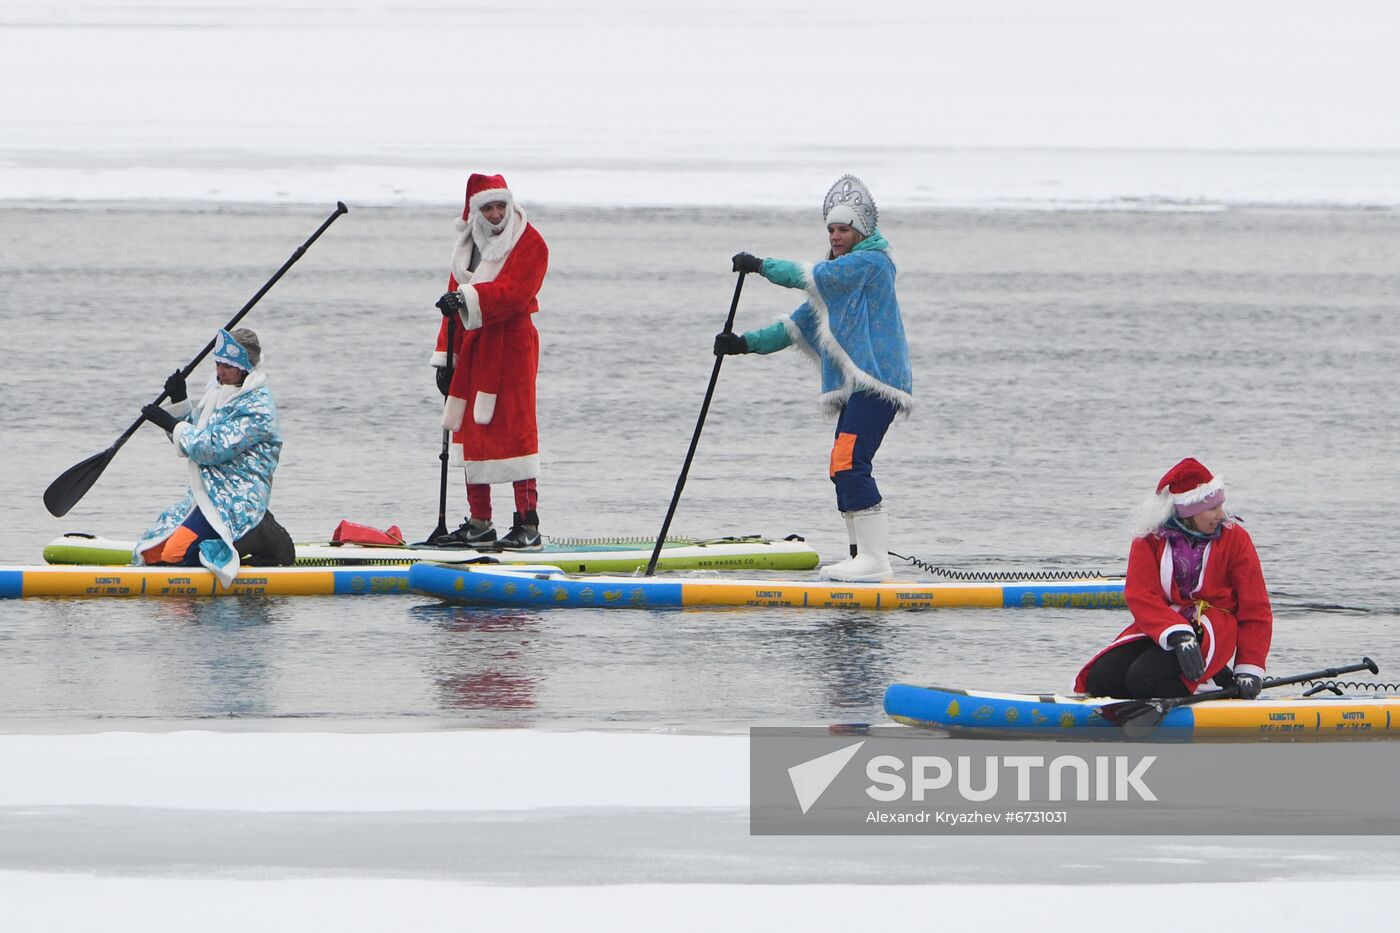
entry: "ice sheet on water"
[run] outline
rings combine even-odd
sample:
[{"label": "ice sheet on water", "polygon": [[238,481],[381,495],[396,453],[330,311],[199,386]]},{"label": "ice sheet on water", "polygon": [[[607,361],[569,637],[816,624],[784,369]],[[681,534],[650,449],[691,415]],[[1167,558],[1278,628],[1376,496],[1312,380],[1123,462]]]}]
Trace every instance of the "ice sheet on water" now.
[{"label": "ice sheet on water", "polygon": [[97,0],[82,5],[15,2],[0,10],[0,30],[17,39],[0,58],[0,83],[26,91],[0,97],[0,199],[137,199],[264,202],[438,203],[458,197],[467,170],[502,170],[530,203],[558,205],[811,205],[836,173],[867,175],[883,204],[919,206],[1176,209],[1234,203],[1400,205],[1400,132],[1389,95],[1398,78],[1387,41],[1400,25],[1400,8],[1379,4],[1187,4],[1167,9],[1082,0],[1048,6],[1027,0],[977,4],[891,0],[855,10],[839,0],[762,3],[736,8],[679,0],[656,7],[615,0],[581,6],[562,0],[456,8],[393,0],[212,3]]}]

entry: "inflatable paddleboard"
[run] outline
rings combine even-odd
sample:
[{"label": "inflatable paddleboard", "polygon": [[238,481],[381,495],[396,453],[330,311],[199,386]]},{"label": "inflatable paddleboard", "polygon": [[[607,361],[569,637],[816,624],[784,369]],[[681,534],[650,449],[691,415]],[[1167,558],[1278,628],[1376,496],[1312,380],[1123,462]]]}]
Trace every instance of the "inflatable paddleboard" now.
[{"label": "inflatable paddleboard", "polygon": [[871,609],[885,610],[960,607],[996,607],[1071,606],[1087,608],[1123,608],[1123,581],[1106,579],[998,582],[935,583],[900,581],[877,583],[844,583],[827,581],[704,577],[576,576],[554,566],[515,567],[418,563],[409,568],[410,587],[415,591],[451,602],[503,606],[541,606],[607,608],[655,608],[704,606]]},{"label": "inflatable paddleboard", "polygon": [[203,568],[82,566],[0,567],[0,599],[35,597],[199,597],[241,595],[280,596],[385,595],[408,593],[408,566],[245,568],[228,588],[219,584],[212,572]]},{"label": "inflatable paddleboard", "polygon": [[[298,566],[393,566],[425,561],[464,563],[480,561],[507,564],[549,564],[575,573],[630,573],[647,566],[655,545],[638,539],[582,542],[567,540],[547,543],[543,548],[522,551],[314,544],[296,544],[296,560]],[[750,535],[706,540],[678,539],[664,544],[657,567],[666,570],[809,570],[818,566],[818,552],[795,535],[779,541]],[[42,550],[48,564],[129,565],[134,542],[70,533],[51,542]]]},{"label": "inflatable paddleboard", "polygon": [[[1345,738],[1400,734],[1400,695],[1351,696],[1275,697],[1266,693],[1256,700],[1208,700],[1170,710],[1155,729],[1161,737]],[[1122,730],[1099,714],[1097,709],[1116,700],[1073,696],[1009,694],[895,684],[886,689],[883,705],[888,716],[903,724],[965,734],[1051,737],[1074,730],[1079,739],[1091,734],[1080,730],[1093,730],[1108,737]]]}]

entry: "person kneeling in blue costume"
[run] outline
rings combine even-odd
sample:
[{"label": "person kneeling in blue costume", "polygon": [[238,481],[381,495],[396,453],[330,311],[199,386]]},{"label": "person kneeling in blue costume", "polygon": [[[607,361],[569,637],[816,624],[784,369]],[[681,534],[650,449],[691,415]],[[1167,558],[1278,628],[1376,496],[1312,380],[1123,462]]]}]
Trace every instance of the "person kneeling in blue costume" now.
[{"label": "person kneeling in blue costume", "polygon": [[149,405],[142,410],[146,418],[169,433],[178,456],[187,460],[191,488],[182,500],[164,512],[134,546],[133,563],[208,567],[226,587],[237,577],[244,555],[254,565],[284,565],[294,563],[294,547],[289,536],[268,511],[272,479],[282,448],[277,412],[265,374],[258,368],[262,351],[256,334],[249,329],[219,330],[213,353],[217,378],[197,404],[190,404],[183,374],[176,372],[167,379],[165,389],[172,402],[168,407]]},{"label": "person kneeling in blue costume", "polygon": [[872,461],[896,413],[912,411],[912,379],[907,343],[895,290],[896,268],[889,254],[890,245],[878,229],[878,210],[866,186],[854,175],[844,175],[828,190],[823,206],[830,247],[826,259],[815,264],[757,257],[745,252],[733,256],[733,271],[759,274],[775,284],[805,291],[808,298],[789,316],[768,327],[738,335],[727,331],[715,337],[714,354],[771,353],[795,344],[820,364],[823,406],[838,417],[829,471],[851,543],[850,559],[821,568],[824,579],[858,582],[885,580],[893,576],[888,557],[888,517],[872,472]]}]

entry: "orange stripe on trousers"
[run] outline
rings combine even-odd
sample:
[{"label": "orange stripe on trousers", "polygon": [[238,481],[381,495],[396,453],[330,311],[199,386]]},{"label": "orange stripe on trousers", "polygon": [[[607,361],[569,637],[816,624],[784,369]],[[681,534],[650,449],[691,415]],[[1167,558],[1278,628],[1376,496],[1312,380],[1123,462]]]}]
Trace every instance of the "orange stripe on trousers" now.
[{"label": "orange stripe on trousers", "polygon": [[854,446],[857,440],[857,435],[848,433],[839,433],[836,438],[832,448],[830,459],[829,476],[833,479],[838,472],[849,470],[853,467]]}]

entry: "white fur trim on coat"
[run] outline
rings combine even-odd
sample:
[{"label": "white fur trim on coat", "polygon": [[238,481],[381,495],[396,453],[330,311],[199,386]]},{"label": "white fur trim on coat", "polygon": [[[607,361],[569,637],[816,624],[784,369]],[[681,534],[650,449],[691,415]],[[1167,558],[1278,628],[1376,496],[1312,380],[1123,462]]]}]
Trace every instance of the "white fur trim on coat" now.
[{"label": "white fur trim on coat", "polygon": [[457,455],[457,460],[464,468],[467,482],[474,484],[491,484],[511,482],[526,479],[537,479],[539,475],[539,454],[534,454],[512,458],[497,460],[480,461],[464,460],[461,456],[461,445],[455,443],[453,447]]},{"label": "white fur trim on coat", "polygon": [[[228,546],[232,553],[232,558],[228,565],[219,567],[213,566],[206,562],[201,552],[200,563],[212,572],[226,588],[230,586],[242,567],[231,530],[224,521],[205,487],[199,465],[189,458],[180,440],[185,432],[181,431],[175,439],[177,451],[185,458],[195,503],[213,530]],[[221,407],[240,395],[265,386],[268,381],[264,373],[254,370],[244,380],[242,386],[226,386],[217,384],[207,392],[201,403],[202,407],[197,428],[203,428],[209,422],[215,409]]]},{"label": "white fur trim on coat", "polygon": [[453,431],[458,431],[461,427],[466,408],[466,400],[458,397],[449,395],[445,400],[441,423],[443,428]]},{"label": "white fur trim on coat", "polygon": [[474,285],[461,285],[458,290],[465,303],[466,307],[458,314],[465,330],[475,330],[482,327],[483,321],[479,295]]},{"label": "white fur trim on coat", "polygon": [[814,263],[802,263],[804,289],[816,314],[820,350],[811,346],[802,335],[797,325],[788,318],[787,330],[794,343],[820,365],[823,352],[832,359],[844,376],[845,384],[840,388],[823,394],[821,399],[824,410],[829,414],[838,414],[854,391],[865,391],[889,401],[907,418],[914,409],[914,396],[877,380],[857,367],[831,331],[829,324],[829,309],[816,285],[813,273]]},{"label": "white fur trim on coat", "polygon": [[1234,669],[1234,674],[1252,674],[1262,679],[1266,677],[1265,669],[1254,665],[1243,664],[1237,665]]}]

